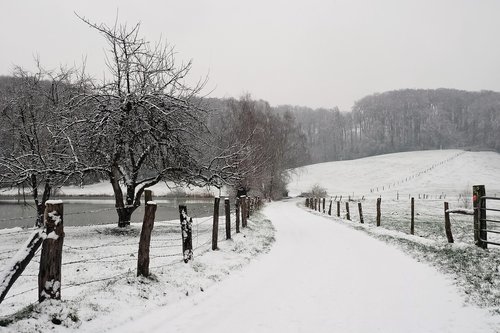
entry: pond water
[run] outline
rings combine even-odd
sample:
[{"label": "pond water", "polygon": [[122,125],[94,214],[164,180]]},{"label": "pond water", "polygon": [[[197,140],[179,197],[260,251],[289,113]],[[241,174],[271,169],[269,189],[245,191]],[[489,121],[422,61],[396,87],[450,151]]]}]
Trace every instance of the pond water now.
[{"label": "pond water", "polygon": [[[73,197],[69,198],[62,198],[64,205],[64,226],[77,226],[103,224],[116,224],[118,220],[117,214],[114,208],[114,199],[110,197]],[[188,215],[194,218],[212,216],[213,212],[214,198],[159,198],[154,200],[158,205],[155,221],[174,220],[179,218],[179,213],[178,208],[179,204],[187,205]],[[24,203],[15,199],[5,199],[0,199],[0,229],[16,227],[32,227],[36,219],[36,212],[33,202],[28,201]],[[144,206],[140,206],[132,215],[132,222],[141,222],[144,214]],[[219,215],[224,216],[223,198],[219,208]]]}]

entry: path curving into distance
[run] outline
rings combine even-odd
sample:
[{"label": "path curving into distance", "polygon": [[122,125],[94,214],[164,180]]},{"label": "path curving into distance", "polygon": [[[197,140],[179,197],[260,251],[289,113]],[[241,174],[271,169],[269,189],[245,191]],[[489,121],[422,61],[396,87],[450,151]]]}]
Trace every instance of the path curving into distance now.
[{"label": "path curving into distance", "polygon": [[116,332],[285,332],[468,332],[495,332],[494,319],[499,326],[498,320],[492,317],[484,310],[464,306],[463,301],[451,281],[439,274],[434,268],[415,261],[395,248],[327,218],[312,214],[297,206],[296,200],[271,203],[265,207],[264,212],[273,222],[276,227],[276,242],[269,254],[262,256],[241,270],[202,293],[188,297],[180,302],[154,311],[137,320],[116,328]]}]

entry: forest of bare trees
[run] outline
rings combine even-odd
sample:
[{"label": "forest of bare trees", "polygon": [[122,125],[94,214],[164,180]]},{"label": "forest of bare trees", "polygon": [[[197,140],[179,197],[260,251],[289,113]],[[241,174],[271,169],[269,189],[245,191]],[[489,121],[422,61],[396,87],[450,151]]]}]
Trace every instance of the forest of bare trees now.
[{"label": "forest of bare trees", "polygon": [[248,95],[238,99],[212,99],[208,101],[212,111],[210,117],[210,130],[218,137],[219,145],[235,143],[246,148],[250,155],[241,165],[241,169],[246,171],[235,185],[234,189],[241,188],[246,192],[251,191],[256,195],[274,199],[287,195],[286,187],[290,168],[307,164],[309,160],[306,138],[290,111],[283,114],[276,113],[267,102],[260,100],[253,100]]},{"label": "forest of bare trees", "polygon": [[341,112],[337,109],[315,109],[293,106],[280,106],[275,108],[278,113],[291,112],[307,139],[307,147],[310,157],[309,163],[348,159],[395,152],[433,149],[456,148],[500,151],[500,93],[488,91],[472,92],[451,89],[419,90],[405,89],[367,96],[356,102],[351,112]]}]

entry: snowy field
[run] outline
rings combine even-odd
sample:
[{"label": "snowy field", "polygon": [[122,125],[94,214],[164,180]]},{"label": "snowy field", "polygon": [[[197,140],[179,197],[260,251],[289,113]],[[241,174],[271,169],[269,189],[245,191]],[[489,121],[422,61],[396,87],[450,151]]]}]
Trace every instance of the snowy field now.
[{"label": "snowy field", "polygon": [[486,194],[500,196],[500,154],[493,152],[473,152],[458,150],[432,150],[381,155],[354,160],[322,163],[299,168],[289,184],[290,195],[295,196],[310,189],[314,184],[319,184],[327,190],[329,195],[333,196],[376,197],[380,196],[384,199],[396,199],[399,192],[399,198],[408,198],[409,195],[418,198],[419,194],[426,194],[433,199],[445,195],[449,198],[457,198],[463,191],[471,191],[472,185],[486,185]]},{"label": "snowy field", "polygon": [[[359,221],[357,202],[361,202],[365,223],[375,223],[376,213],[376,198],[381,197],[381,223],[384,228],[410,234],[411,196],[415,198],[415,234],[428,239],[445,240],[444,223],[444,201],[449,202],[449,209],[465,208],[472,209],[472,185],[485,185],[487,196],[500,197],[500,154],[491,152],[470,152],[458,150],[435,150],[382,155],[355,160],[324,163],[307,166],[296,170],[289,187],[291,196],[295,196],[308,191],[317,183],[328,192],[327,205],[333,199],[332,216],[338,212],[335,200],[341,200],[341,216],[346,217],[345,201],[351,200],[349,205],[351,219]],[[472,216],[451,214],[452,232],[457,242],[473,243]],[[500,201],[489,201],[489,207],[500,209]],[[488,216],[500,220],[499,212],[488,212]],[[497,235],[489,234],[492,240],[500,241]]]}]

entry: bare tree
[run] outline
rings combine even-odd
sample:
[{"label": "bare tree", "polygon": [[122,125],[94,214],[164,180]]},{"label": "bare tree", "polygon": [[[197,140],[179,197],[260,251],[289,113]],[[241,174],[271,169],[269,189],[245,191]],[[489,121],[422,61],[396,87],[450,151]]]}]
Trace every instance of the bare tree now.
[{"label": "bare tree", "polygon": [[79,162],[76,145],[68,134],[72,129],[72,125],[63,121],[67,118],[61,108],[65,101],[70,98],[74,88],[71,84],[71,79],[75,71],[62,68],[56,71],[50,71],[43,69],[37,60],[37,72],[30,72],[18,67],[14,70],[13,83],[8,91],[3,91],[3,100],[0,118],[4,124],[2,134],[2,149],[0,153],[0,187],[21,188],[29,190],[35,203],[37,214],[36,226],[41,226],[43,222],[43,213],[45,209],[45,203],[49,198],[54,187],[58,187],[62,185],[71,177],[78,173],[83,174],[86,168]]},{"label": "bare tree", "polygon": [[[105,38],[109,47],[105,63],[111,75],[98,84],[88,84],[81,95],[73,100],[71,106],[86,120],[87,163],[104,168],[113,189],[120,227],[128,225],[132,214],[140,204],[141,195],[145,189],[162,181],[203,186],[211,183],[219,186],[238,177],[235,171],[238,167],[242,150],[236,147],[229,149],[220,149],[210,144],[204,122],[206,112],[197,96],[205,82],[200,82],[192,87],[185,84],[185,79],[191,68],[191,63],[176,65],[173,48],[161,43],[151,44],[139,36],[139,23],[131,28],[117,23],[113,26],[93,23],[84,18],[80,18]],[[206,151],[213,153],[207,157]]]},{"label": "bare tree", "polygon": [[226,100],[220,108],[222,109],[211,122],[211,126],[219,129],[221,142],[244,142],[249,156],[240,165],[240,169],[245,173],[236,185],[236,189],[274,199],[279,198],[286,194],[286,187],[288,180],[288,169],[297,166],[307,154],[305,146],[305,137],[300,132],[291,113],[286,111],[282,116],[272,110],[267,102],[253,100],[247,95],[238,100],[232,99]]}]

